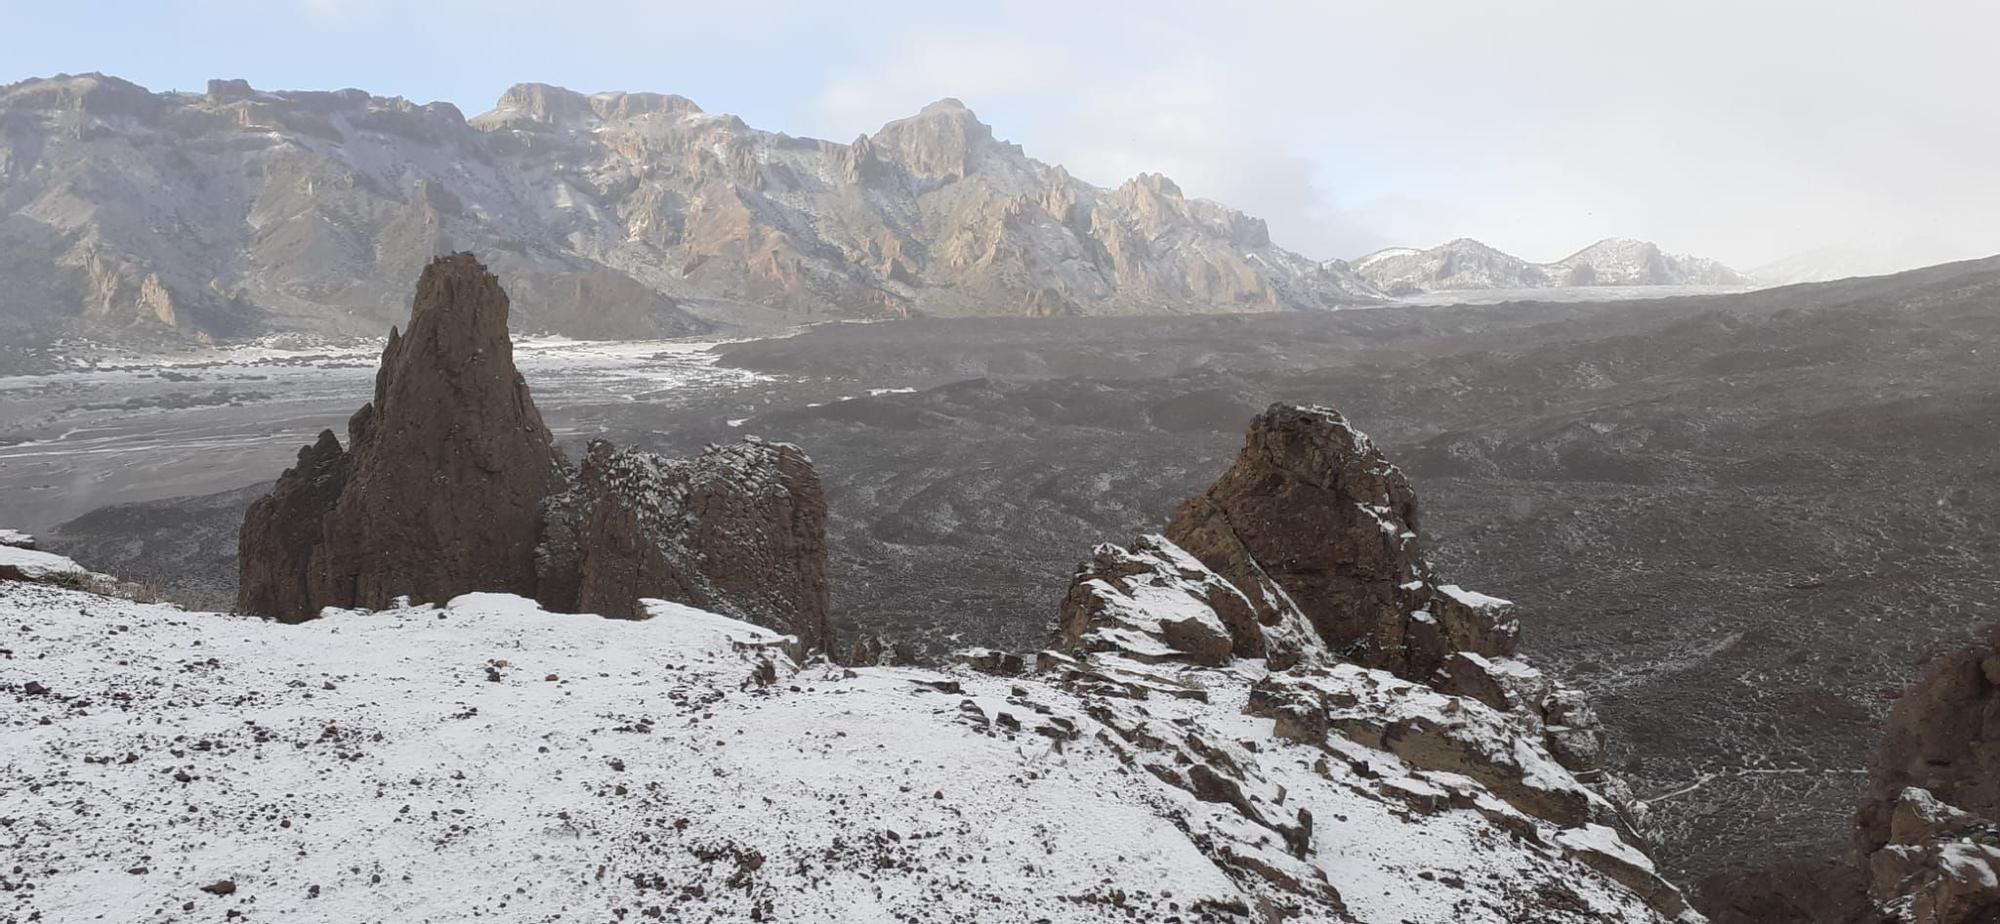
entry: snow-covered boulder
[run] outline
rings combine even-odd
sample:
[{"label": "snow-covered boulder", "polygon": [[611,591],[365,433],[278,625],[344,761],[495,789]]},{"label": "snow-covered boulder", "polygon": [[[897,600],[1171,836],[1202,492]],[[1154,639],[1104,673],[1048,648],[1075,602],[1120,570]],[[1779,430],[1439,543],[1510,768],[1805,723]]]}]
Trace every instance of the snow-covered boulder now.
[{"label": "snow-covered boulder", "polygon": [[67,557],[51,553],[13,545],[0,544],[0,580],[79,584],[97,576]]}]

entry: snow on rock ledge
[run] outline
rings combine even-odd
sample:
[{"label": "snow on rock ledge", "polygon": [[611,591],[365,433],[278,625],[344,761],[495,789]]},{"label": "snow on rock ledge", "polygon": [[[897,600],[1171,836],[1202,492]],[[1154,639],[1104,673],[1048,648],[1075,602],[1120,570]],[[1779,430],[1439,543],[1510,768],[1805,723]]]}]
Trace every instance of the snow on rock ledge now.
[{"label": "snow on rock ledge", "polygon": [[0,544],[0,580],[78,584],[94,578],[101,578],[64,556],[9,544]]},{"label": "snow on rock ledge", "polygon": [[[651,604],[645,621],[551,614],[516,596],[477,594],[433,606],[350,612],[294,625],[127,602],[49,585],[0,583],[0,620],[19,626],[0,665],[0,807],[11,854],[0,919],[161,921],[244,913],[259,921],[449,920],[1124,921],[1660,922],[1667,919],[1636,892],[1560,843],[1561,827],[1515,809],[1472,775],[1421,770],[1392,751],[1334,735],[1313,743],[1275,734],[1282,724],[1246,711],[1264,671],[1255,661],[1210,668],[1094,654],[1089,671],[1128,679],[1144,698],[1098,695],[1059,671],[1019,679],[895,668],[795,668],[774,632],[675,604]],[[1344,698],[1343,720],[1373,721],[1367,687],[1405,681],[1346,665],[1315,681]]]}]

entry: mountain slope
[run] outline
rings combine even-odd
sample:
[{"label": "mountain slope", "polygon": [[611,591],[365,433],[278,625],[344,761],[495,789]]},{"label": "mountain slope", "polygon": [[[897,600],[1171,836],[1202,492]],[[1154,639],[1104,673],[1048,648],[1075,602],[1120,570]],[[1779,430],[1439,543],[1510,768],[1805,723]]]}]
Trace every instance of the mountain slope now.
[{"label": "mountain slope", "polygon": [[1534,264],[1469,238],[1460,238],[1431,249],[1393,248],[1376,252],[1353,262],[1353,272],[1390,295],[1411,295],[1425,292],[1582,286],[1643,286],[1670,285],[1749,286],[1751,279],[1707,258],[1668,254],[1650,242],[1616,238],[1599,241],[1561,260],[1545,264]]},{"label": "mountain slope", "polygon": [[0,322],[16,329],[135,338],[231,338],[275,329],[375,334],[402,314],[404,288],[433,254],[477,248],[515,291],[519,326],[583,336],[637,336],[690,331],[715,323],[769,327],[812,318],[982,314],[1087,314],[1308,309],[1371,301],[1378,293],[1338,264],[1321,265],[1272,245],[1262,221],[1183,194],[1169,179],[1146,174],[1110,191],[1081,182],[1001,141],[957,100],[943,100],[847,145],[756,130],[680,97],[645,93],[584,94],[533,83],[510,88],[492,111],[468,121],[453,105],[374,97],[360,91],[262,93],[241,81],[211,81],[207,94],[155,93],[114,77],[91,75],[25,81],[0,90],[0,279],[13,291]]}]

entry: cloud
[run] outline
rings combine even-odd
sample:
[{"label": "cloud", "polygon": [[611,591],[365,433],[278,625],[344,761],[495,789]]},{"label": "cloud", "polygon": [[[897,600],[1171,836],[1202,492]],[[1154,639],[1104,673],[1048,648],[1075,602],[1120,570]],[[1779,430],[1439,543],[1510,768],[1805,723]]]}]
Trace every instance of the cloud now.
[{"label": "cloud", "polygon": [[1319,257],[1344,253],[1377,238],[1343,221],[1318,167],[1288,136],[1284,122],[1254,105],[1255,89],[1238,84],[1219,60],[1182,57],[1167,63],[1093,54],[1055,40],[981,30],[976,34],[922,33],[897,42],[894,51],[866,67],[841,70],[821,90],[802,120],[811,133],[843,139],[914,112],[925,103],[946,95],[959,97],[995,127],[998,135],[1024,144],[1030,156],[1064,165],[1074,176],[1111,187],[1142,172],[1167,173],[1190,195],[1213,199],[1265,218],[1285,245]]}]

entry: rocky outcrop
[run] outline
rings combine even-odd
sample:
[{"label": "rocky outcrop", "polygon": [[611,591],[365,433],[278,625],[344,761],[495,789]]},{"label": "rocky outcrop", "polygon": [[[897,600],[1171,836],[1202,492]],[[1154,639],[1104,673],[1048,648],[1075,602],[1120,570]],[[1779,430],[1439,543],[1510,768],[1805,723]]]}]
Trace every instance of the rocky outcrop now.
[{"label": "rocky outcrop", "polygon": [[1261,620],[1272,620],[1288,604],[1304,615],[1328,650],[1344,658],[1423,681],[1433,676],[1454,651],[1506,658],[1514,653],[1519,628],[1507,601],[1439,584],[1421,553],[1416,496],[1402,472],[1386,460],[1372,442],[1332,409],[1277,404],[1253,420],[1238,460],[1205,493],[1183,504],[1165,530],[1166,537],[1235,585],[1257,605]]},{"label": "rocky outcrop", "polygon": [[239,553],[238,610],[296,623],[315,616],[325,605],[315,593],[310,582],[313,554],[321,545],[325,518],[332,512],[346,486],[350,459],[331,430],[323,430],[314,444],[300,448],[297,465],[283,472],[269,494],[253,502],[246,512],[238,537]]},{"label": "rocky outcrop", "polygon": [[821,482],[809,459],[797,446],[752,439],[730,446],[714,446],[692,460],[679,460],[593,441],[570,488],[550,498],[544,511],[538,557],[541,603],[552,609],[635,619],[643,615],[640,598],[663,597],[795,634],[807,648],[823,648],[831,640],[824,535],[826,509]]},{"label": "rocky outcrop", "polygon": [[399,598],[440,603],[474,590],[538,597],[550,609],[642,619],[641,597],[696,605],[792,633],[811,648],[828,644],[824,498],[810,460],[796,447],[751,440],[680,461],[594,442],[578,471],[561,456],[513,362],[507,324],[509,301],[496,278],[469,253],[434,260],[420,278],[407,333],[391,331],[372,400],[350,418],[348,447],[327,430],[246,514],[239,536],[239,611],[291,621],[314,618],[326,607],[380,609]]},{"label": "rocky outcrop", "polygon": [[1068,650],[1115,651],[1142,661],[1176,660],[1217,666],[1235,658],[1268,658],[1275,669],[1296,663],[1314,642],[1301,614],[1277,590],[1278,598],[1260,609],[1241,591],[1161,536],[1144,536],[1127,549],[1107,543],[1096,548],[1092,560],[1079,568],[1061,605],[1056,646]]},{"label": "rocky outcrop", "polygon": [[1871,798],[1857,818],[1857,841],[1871,900],[1888,919],[1919,924],[1985,924],[2000,919],[2000,627],[1980,643],[1946,657],[1934,671],[1902,696],[1891,712],[1885,737],[1870,769]]},{"label": "rocky outcrop", "polygon": [[1884,737],[1869,769],[1870,795],[1855,818],[1855,863],[1777,867],[1705,883],[1702,897],[1722,924],[1769,922],[1828,924],[1992,924],[2000,919],[2000,627],[1979,643],[1950,655],[1899,699],[1891,712]]},{"label": "rocky outcrop", "polygon": [[400,596],[437,603],[476,589],[532,595],[536,584],[533,550],[543,500],[562,477],[564,464],[512,360],[507,297],[494,276],[468,253],[433,260],[419,280],[406,335],[392,330],[376,380],[375,398],[350,418],[346,451],[326,432],[247,514],[240,539],[239,609],[284,619],[309,619],[326,606],[380,608]]},{"label": "rocky outcrop", "polygon": [[[1104,544],[1078,569],[1063,600],[1053,646],[1037,658],[1038,674],[1106,704],[1092,715],[1130,746],[1133,763],[1202,801],[1230,807],[1250,829],[1291,855],[1218,848],[1216,863],[1286,895],[1290,912],[1329,914],[1343,899],[1312,865],[1313,814],[1284,812],[1285,792],[1267,793],[1248,755],[1116,705],[1119,700],[1210,700],[1217,675],[1251,680],[1241,708],[1277,741],[1314,750],[1316,773],[1331,778],[1339,770],[1375,781],[1380,798],[1416,816],[1464,813],[1619,883],[1665,920],[1698,921],[1680,891],[1656,871],[1633,829],[1642,809],[1602,767],[1602,730],[1586,699],[1514,656],[1517,628],[1509,602],[1440,583],[1420,552],[1415,494],[1402,474],[1360,433],[1329,409],[1276,405],[1254,420],[1240,458],[1207,492],[1183,505],[1164,535],[1142,536],[1128,548]],[[967,663],[992,663],[990,652]]]},{"label": "rocky outcrop", "polygon": [[1915,787],[1958,809],[1992,819],[2000,819],[2000,628],[1995,628],[1983,642],[1945,657],[1929,676],[1907,691],[1892,709],[1883,740],[1870,769],[1871,801],[1859,818],[1859,847],[1870,852],[1890,840],[1893,819],[1904,791]]}]

